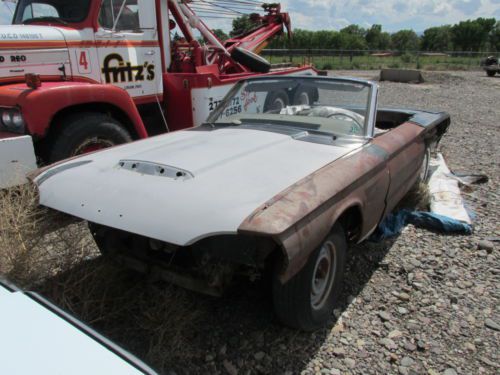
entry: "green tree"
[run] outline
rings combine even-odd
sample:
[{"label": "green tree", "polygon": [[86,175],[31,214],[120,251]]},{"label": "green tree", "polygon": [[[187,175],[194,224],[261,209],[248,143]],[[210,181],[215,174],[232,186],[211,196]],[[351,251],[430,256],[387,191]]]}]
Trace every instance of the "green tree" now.
[{"label": "green tree", "polygon": [[221,29],[213,29],[212,31],[219,40],[223,42],[228,39],[229,39],[229,36]]},{"label": "green tree", "polygon": [[352,24],[340,30],[341,33],[345,33],[353,35],[356,35],[364,38],[366,33],[366,30],[357,25],[353,24]]},{"label": "green tree", "polygon": [[235,18],[232,22],[232,29],[230,32],[230,36],[233,37],[243,34],[255,28],[255,27],[259,24],[253,21],[252,21],[248,15],[243,15],[240,17]]},{"label": "green tree", "polygon": [[451,26],[445,25],[444,26],[434,27],[429,28],[425,30],[422,38],[421,49],[428,51],[445,51],[453,49]]},{"label": "green tree", "polygon": [[401,30],[391,35],[392,44],[392,48],[399,51],[414,51],[419,49],[420,45],[420,40],[417,34],[412,30],[407,29],[405,30]]},{"label": "green tree", "polygon": [[491,32],[489,37],[490,49],[496,51],[500,51],[500,21],[497,21],[494,28]]},{"label": "green tree", "polygon": [[382,26],[377,24],[373,24],[371,28],[366,31],[365,38],[368,48],[374,50],[385,50],[390,48],[391,42],[391,37],[389,33],[382,31]]},{"label": "green tree", "polygon": [[451,31],[453,43],[456,50],[471,51],[478,51],[486,47],[490,34],[494,30],[496,22],[494,18],[489,19],[479,18],[475,20],[462,21],[452,27]]},{"label": "green tree", "polygon": [[358,50],[362,50],[367,48],[367,44],[365,38],[366,30],[362,28],[357,25],[350,25],[340,30],[339,35],[339,40],[340,48],[343,49]]}]

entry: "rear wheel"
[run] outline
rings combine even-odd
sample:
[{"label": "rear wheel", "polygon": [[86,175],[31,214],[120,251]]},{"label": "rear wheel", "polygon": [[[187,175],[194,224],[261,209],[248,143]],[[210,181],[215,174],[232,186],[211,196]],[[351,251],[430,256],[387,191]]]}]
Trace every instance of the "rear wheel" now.
[{"label": "rear wheel", "polygon": [[289,99],[287,93],[283,90],[280,90],[269,93],[266,98],[264,106],[264,112],[268,112],[270,111],[278,113],[284,108],[289,105]]},{"label": "rear wheel", "polygon": [[489,77],[491,77],[495,76],[496,72],[497,71],[491,70],[487,70],[486,72]]},{"label": "rear wheel", "polygon": [[310,94],[307,90],[299,88],[294,94],[293,100],[293,104],[296,105],[310,105],[312,102],[312,97],[311,99]]},{"label": "rear wheel", "polygon": [[306,88],[301,86],[297,88],[293,94],[292,100],[292,104],[295,105],[312,105],[318,98],[318,92],[312,89]]},{"label": "rear wheel", "polygon": [[273,282],[273,298],[276,315],[286,325],[306,331],[310,331],[318,328],[325,324],[332,312],[335,302],[340,296],[345,264],[347,244],[343,228],[340,224],[336,224],[332,231],[319,247],[313,252],[305,266],[290,280],[284,284],[280,282],[276,273]]},{"label": "rear wheel", "polygon": [[95,151],[120,144],[132,141],[131,136],[124,126],[114,119],[104,114],[96,113],[78,113],[80,114],[67,117],[62,122],[62,129],[56,137],[50,152],[49,161],[54,162],[68,158],[77,155]]}]

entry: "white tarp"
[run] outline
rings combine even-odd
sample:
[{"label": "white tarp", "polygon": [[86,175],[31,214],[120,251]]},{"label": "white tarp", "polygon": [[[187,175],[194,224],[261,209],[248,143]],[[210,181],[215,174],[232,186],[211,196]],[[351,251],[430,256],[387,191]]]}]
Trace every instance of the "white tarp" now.
[{"label": "white tarp", "polygon": [[431,201],[430,206],[431,212],[461,221],[471,225],[472,222],[464,206],[457,179],[453,178],[449,169],[446,164],[444,159],[441,153],[438,153],[436,158],[431,159],[430,164],[430,168],[431,176],[428,183],[429,192],[431,196]]}]

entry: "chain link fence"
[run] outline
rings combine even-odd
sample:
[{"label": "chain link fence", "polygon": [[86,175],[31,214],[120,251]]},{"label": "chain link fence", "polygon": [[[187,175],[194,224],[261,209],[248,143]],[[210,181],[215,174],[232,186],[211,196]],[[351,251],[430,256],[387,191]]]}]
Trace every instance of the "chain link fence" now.
[{"label": "chain link fence", "polygon": [[264,49],[261,54],[273,64],[313,64],[317,69],[326,70],[347,70],[351,69],[366,70],[389,68],[421,69],[426,70],[481,70],[480,63],[485,57],[498,54],[494,52],[475,52],[453,51],[437,52],[415,51],[387,51],[383,52],[370,50],[343,50],[321,49]]}]

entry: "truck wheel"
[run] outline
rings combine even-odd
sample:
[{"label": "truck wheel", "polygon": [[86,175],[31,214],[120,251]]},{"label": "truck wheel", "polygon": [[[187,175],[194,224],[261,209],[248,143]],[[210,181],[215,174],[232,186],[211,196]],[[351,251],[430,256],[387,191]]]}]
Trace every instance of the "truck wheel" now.
[{"label": "truck wheel", "polygon": [[62,124],[62,130],[56,137],[51,149],[49,161],[54,162],[68,158],[77,155],[99,150],[105,148],[132,141],[130,134],[120,123],[107,115],[95,113],[79,113],[79,114],[65,118]]},{"label": "truck wheel", "polygon": [[264,112],[268,112],[271,111],[279,113],[282,109],[289,105],[289,99],[287,93],[283,90],[280,90],[269,93],[267,97],[264,104]]},{"label": "truck wheel", "polygon": [[495,76],[496,72],[497,71],[487,70],[486,72],[489,77],[491,77]]},{"label": "truck wheel", "polygon": [[252,52],[245,49],[239,47],[235,47],[231,53],[231,57],[237,62],[243,65],[248,68],[254,72],[261,73],[268,73],[271,68],[271,64],[264,58]]},{"label": "truck wheel", "polygon": [[290,280],[284,284],[279,281],[277,272],[275,273],[273,283],[273,298],[275,311],[280,321],[286,325],[306,331],[310,331],[318,328],[325,324],[332,312],[336,299],[340,296],[345,264],[347,246],[344,231],[340,224],[335,224],[333,230],[323,242],[311,255],[305,266]]},{"label": "truck wheel", "polygon": [[311,105],[318,99],[318,95],[319,95],[317,91],[315,93],[313,90],[306,88],[302,87],[298,87],[295,91],[293,95],[292,101],[293,105]]},{"label": "truck wheel", "polygon": [[312,103],[312,99],[310,95],[309,91],[303,88],[299,87],[294,93],[292,101],[293,105],[309,105]]}]

